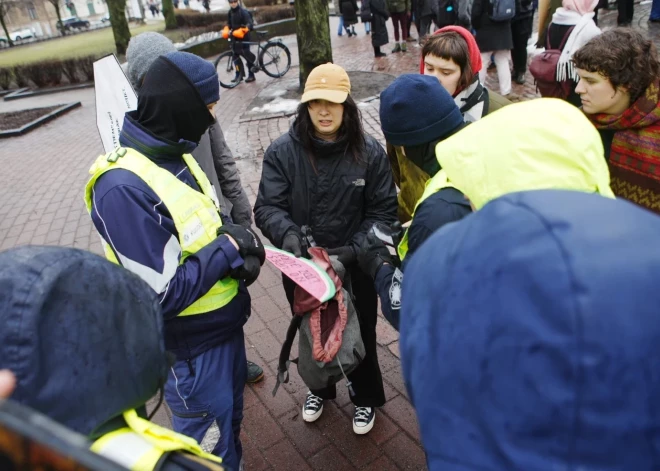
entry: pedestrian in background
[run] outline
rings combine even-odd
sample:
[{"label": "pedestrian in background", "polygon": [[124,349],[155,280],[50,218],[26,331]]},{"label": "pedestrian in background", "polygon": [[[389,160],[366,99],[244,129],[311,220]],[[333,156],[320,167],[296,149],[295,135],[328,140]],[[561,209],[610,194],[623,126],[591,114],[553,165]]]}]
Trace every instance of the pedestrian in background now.
[{"label": "pedestrian in background", "polygon": [[372,14],[372,37],[371,39],[375,57],[377,58],[387,56],[380,48],[389,42],[387,27],[387,21],[389,18],[389,14],[385,0],[369,0],[370,9]]},{"label": "pedestrian in background", "polygon": [[[471,13],[473,26],[476,31],[476,40],[482,56],[483,63],[489,63],[493,55],[499,81],[500,94],[505,97],[511,93],[511,72],[509,64],[510,52],[513,47],[511,20],[495,21],[491,19],[492,9],[488,0],[474,0]],[[480,73],[480,81],[485,84],[487,69],[483,67]],[[515,10],[520,10],[519,0],[515,0]]]},{"label": "pedestrian in background", "polygon": [[360,7],[360,18],[364,25],[365,29],[365,35],[369,35],[371,31],[371,22],[373,19],[369,4],[371,0],[362,0]]},{"label": "pedestrian in background", "polygon": [[437,0],[418,0],[418,8],[420,20],[419,40],[419,44],[422,44],[423,38],[430,34],[432,23],[438,19],[439,7]]},{"label": "pedestrian in background", "polygon": [[[411,12],[410,0],[387,0],[388,11],[393,22],[395,43],[392,53],[403,52],[407,52],[407,47],[406,40],[408,36],[407,22]],[[400,36],[399,27],[402,31]]]},{"label": "pedestrian in background", "polygon": [[513,66],[513,78],[516,83],[521,84],[525,84],[525,77],[527,70],[527,60],[528,56],[527,52],[528,42],[531,36],[533,28],[534,5],[532,0],[520,0],[520,9],[516,13],[511,23],[513,46],[511,53]]},{"label": "pedestrian in background", "polygon": [[572,60],[573,56],[578,50],[601,32],[593,20],[595,16],[594,10],[599,0],[563,0],[563,6],[557,9],[553,15],[552,20],[548,28],[548,33],[546,39],[546,50],[561,50],[561,55],[557,63],[556,78],[558,82],[567,82],[566,88],[568,92],[567,101],[579,108],[582,104],[580,97],[575,91],[579,80],[579,76]]},{"label": "pedestrian in background", "polygon": [[358,8],[356,0],[340,0],[340,11],[344,26],[346,30],[349,37],[353,36],[357,36],[354,26],[358,21]]}]

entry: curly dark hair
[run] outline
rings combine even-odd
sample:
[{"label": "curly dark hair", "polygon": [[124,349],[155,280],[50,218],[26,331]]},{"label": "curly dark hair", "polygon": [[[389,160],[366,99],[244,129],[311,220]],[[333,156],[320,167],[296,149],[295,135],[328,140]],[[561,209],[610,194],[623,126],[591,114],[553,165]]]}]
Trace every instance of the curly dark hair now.
[{"label": "curly dark hair", "polygon": [[660,64],[654,44],[638,32],[628,28],[617,28],[603,33],[591,40],[574,54],[572,59],[575,67],[594,73],[600,73],[610,81],[614,88],[621,86],[628,90],[632,103],[644,94],[649,85],[659,77],[660,71]]},{"label": "curly dark hair", "polygon": [[457,91],[465,89],[472,83],[477,72],[473,72],[470,63],[468,46],[466,40],[458,33],[453,31],[449,31],[435,34],[429,37],[424,44],[422,51],[422,59],[430,54],[446,60],[451,60],[458,65],[461,71],[461,75],[458,82]]},{"label": "curly dark hair", "polygon": [[[360,164],[366,165],[366,160],[364,154],[366,148],[366,144],[362,121],[361,112],[352,97],[349,94],[344,104],[342,123],[338,131],[337,140],[345,140],[346,143],[345,154],[351,154],[356,162]],[[297,109],[296,121],[296,125],[297,136],[308,155],[316,172],[315,162],[316,158],[313,142],[315,131],[313,123],[308,110],[310,103],[300,103]]]}]

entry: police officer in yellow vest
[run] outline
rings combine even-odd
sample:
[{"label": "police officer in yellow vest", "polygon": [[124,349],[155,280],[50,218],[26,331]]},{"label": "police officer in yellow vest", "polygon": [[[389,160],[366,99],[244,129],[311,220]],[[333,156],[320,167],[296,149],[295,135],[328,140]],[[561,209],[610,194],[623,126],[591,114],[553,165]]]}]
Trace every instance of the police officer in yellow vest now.
[{"label": "police officer in yellow vest", "polygon": [[[435,149],[439,171],[428,181],[423,195],[417,203],[411,224],[398,248],[398,254],[404,268],[408,257],[434,232],[446,224],[457,221],[469,213],[469,206],[478,210],[491,200],[508,193],[531,190],[558,189],[599,193],[605,196],[612,196],[609,184],[609,175],[598,133],[580,111],[563,101],[554,99],[540,99],[508,106],[474,123],[450,138],[438,144]],[[364,270],[374,278],[385,316],[398,330],[403,272],[395,268],[398,262],[378,239],[371,235],[363,244],[358,254],[358,260]],[[468,208],[462,216],[458,217],[457,204]]]},{"label": "police officer in yellow vest", "polygon": [[[73,448],[87,447],[132,471],[185,471],[222,470],[221,459],[204,452],[196,441],[150,422],[147,418],[145,403],[156,394],[166,381],[170,362],[163,341],[163,319],[157,293],[136,275],[91,253],[72,248],[23,246],[0,253],[0,370],[10,370],[17,380],[10,399],[43,414],[88,439],[89,443],[72,443]],[[71,455],[75,461],[76,453],[72,448]]]},{"label": "police officer in yellow vest", "polygon": [[97,159],[90,170],[92,176],[86,188],[85,201],[95,226],[101,236],[107,258],[135,273],[148,283],[158,295],[165,323],[164,332],[165,347],[177,360],[171,368],[165,388],[165,398],[173,414],[173,426],[176,431],[196,439],[204,450],[222,458],[229,468],[239,470],[242,459],[240,435],[246,366],[243,326],[250,315],[250,297],[245,286],[255,280],[265,259],[264,246],[252,231],[231,223],[228,216],[220,214],[218,201],[212,186],[190,154],[213,121],[212,110],[219,97],[218,76],[210,63],[192,54],[174,52],[158,58],[146,74],[139,94],[137,110],[126,114],[119,140],[121,147]]}]

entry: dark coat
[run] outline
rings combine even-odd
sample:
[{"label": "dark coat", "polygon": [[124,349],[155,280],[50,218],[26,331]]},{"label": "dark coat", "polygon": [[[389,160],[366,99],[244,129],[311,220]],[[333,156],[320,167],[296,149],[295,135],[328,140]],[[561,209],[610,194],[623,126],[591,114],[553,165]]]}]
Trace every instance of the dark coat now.
[{"label": "dark coat", "polygon": [[[471,16],[472,18],[472,24],[476,31],[476,42],[481,52],[486,52],[502,50],[509,50],[513,49],[513,41],[510,21],[500,22],[494,22],[489,19],[489,4],[488,0],[473,0]],[[519,0],[516,3],[516,10],[519,11]]]},{"label": "dark coat", "polygon": [[351,155],[345,153],[345,144],[338,142],[317,142],[315,162],[316,171],[296,134],[295,122],[290,131],[272,143],[264,155],[262,174],[254,210],[256,225],[275,246],[281,247],[286,233],[291,230],[298,230],[304,225],[310,226],[315,242],[322,247],[333,248],[349,245],[357,249],[369,230],[375,222],[389,224],[395,221],[397,208],[396,191],[386,155],[381,145],[370,136],[365,136],[366,148],[362,158],[366,163],[357,163]]},{"label": "dark coat", "polygon": [[370,7],[372,15],[373,15],[371,37],[373,47],[379,47],[388,44],[389,40],[386,23],[389,18],[389,12],[388,12],[385,0],[370,0]]},{"label": "dark coat", "polygon": [[358,23],[358,16],[357,14],[359,10],[357,4],[356,0],[340,0],[340,11],[342,15],[344,22],[344,26],[350,26]]}]

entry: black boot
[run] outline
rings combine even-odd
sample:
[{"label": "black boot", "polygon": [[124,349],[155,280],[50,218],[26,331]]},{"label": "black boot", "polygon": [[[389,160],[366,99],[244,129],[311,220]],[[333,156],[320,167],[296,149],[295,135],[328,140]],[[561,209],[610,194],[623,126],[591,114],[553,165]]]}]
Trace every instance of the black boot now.
[{"label": "black boot", "polygon": [[246,80],[244,81],[247,83],[254,82],[256,79],[254,73],[250,72]]}]

